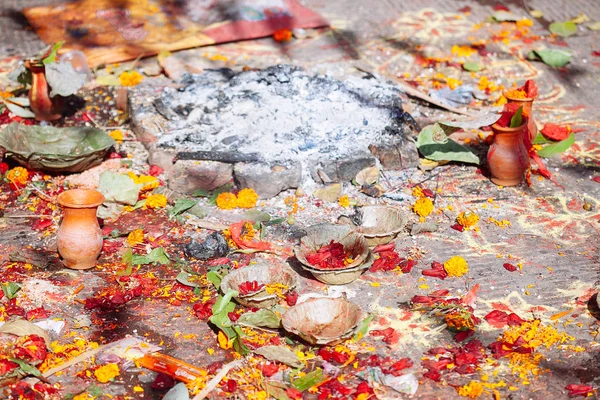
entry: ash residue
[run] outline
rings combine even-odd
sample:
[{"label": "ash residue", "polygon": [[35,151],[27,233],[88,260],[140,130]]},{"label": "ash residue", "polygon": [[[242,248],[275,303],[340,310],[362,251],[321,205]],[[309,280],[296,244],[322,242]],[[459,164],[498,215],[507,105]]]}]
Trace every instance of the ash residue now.
[{"label": "ash residue", "polygon": [[169,131],[159,137],[159,145],[190,151],[232,151],[246,153],[260,153],[265,160],[296,160],[317,159],[324,155],[329,159],[339,159],[359,153],[365,153],[370,144],[392,144],[397,134],[404,134],[403,122],[399,118],[401,111],[400,90],[395,86],[370,79],[351,78],[342,82],[327,76],[309,76],[301,69],[286,65],[280,65],[257,71],[247,71],[236,74],[227,69],[210,71],[197,75],[189,76],[185,82],[188,86],[179,90],[167,88],[154,103],[157,110],[170,121]]}]

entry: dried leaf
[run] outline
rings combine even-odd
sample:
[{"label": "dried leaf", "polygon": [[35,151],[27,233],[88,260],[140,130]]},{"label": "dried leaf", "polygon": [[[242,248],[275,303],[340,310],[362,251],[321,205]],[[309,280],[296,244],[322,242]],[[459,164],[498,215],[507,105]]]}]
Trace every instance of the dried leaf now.
[{"label": "dried leaf", "polygon": [[34,118],[35,114],[31,111],[18,105],[12,103],[6,102],[4,103],[8,110],[17,116],[23,118]]},{"label": "dried leaf", "polygon": [[515,22],[521,20],[522,18],[508,11],[500,10],[501,11],[497,11],[492,14],[492,19],[496,21],[497,22]]},{"label": "dried leaf", "polygon": [[25,336],[32,335],[37,335],[41,337],[45,340],[47,346],[51,345],[50,344],[50,339],[46,331],[38,326],[24,319],[16,319],[6,323],[0,327],[0,333],[12,334],[20,337]]},{"label": "dried leaf", "polygon": [[62,62],[58,63],[53,63],[46,65],[45,70],[46,77],[48,84],[51,88],[50,97],[54,97],[58,95],[65,97],[75,94],[84,85],[87,78],[86,74],[76,72],[73,66],[70,62]]},{"label": "dried leaf", "polygon": [[538,18],[542,18],[544,15],[542,11],[538,10],[531,10],[529,13],[532,17],[538,19]]},{"label": "dried leaf", "polygon": [[591,23],[585,26],[587,27],[587,28],[593,31],[597,31],[600,30],[600,22],[593,22],[595,23]]},{"label": "dried leaf", "polygon": [[247,211],[244,213],[244,219],[257,223],[260,222],[267,222],[271,220],[271,216],[267,213],[256,209],[252,209]]},{"label": "dried leaf", "polygon": [[238,324],[243,325],[254,327],[260,327],[276,329],[280,328],[281,324],[281,318],[274,312],[270,310],[266,309],[261,309],[255,312],[249,312],[242,314],[239,318],[237,322]]},{"label": "dried leaf", "polygon": [[455,128],[449,131],[453,131],[461,129],[469,130],[473,129],[477,129],[481,127],[493,125],[500,117],[499,113],[493,112],[484,112],[465,119],[461,119],[453,121],[438,121],[438,123],[447,134],[449,130],[445,127]]},{"label": "dried leaf", "polygon": [[564,140],[557,143],[547,145],[536,153],[541,157],[547,158],[557,154],[562,153],[572,146],[575,140],[573,132],[571,133],[568,138]]},{"label": "dried leaf", "polygon": [[105,197],[108,202],[112,201],[113,202],[130,205],[134,206],[137,202],[140,190],[143,185],[141,184],[135,184],[134,182],[129,176],[109,171],[105,171],[100,175],[100,179],[98,189]]},{"label": "dried leaf", "polygon": [[262,346],[253,352],[262,356],[271,361],[276,361],[290,366],[294,368],[302,368],[304,365],[299,359],[297,355],[293,351],[288,348],[284,346]]},{"label": "dried leaf", "polygon": [[586,14],[582,13],[581,13],[576,17],[572,18],[570,21],[576,24],[582,24],[590,21],[590,19]]},{"label": "dried leaf", "polygon": [[554,22],[550,24],[549,29],[550,32],[557,35],[561,37],[568,37],[573,35],[577,33],[577,24],[571,21],[567,21],[565,22]]},{"label": "dried leaf", "polygon": [[268,395],[278,400],[291,400],[287,393],[286,394],[287,387],[284,383],[276,381],[264,381],[263,386]]},{"label": "dried leaf", "polygon": [[373,167],[369,167],[362,170],[356,175],[355,179],[356,183],[360,186],[369,185],[373,185],[378,181],[380,172],[378,167],[374,166]]},{"label": "dried leaf", "polygon": [[416,223],[412,226],[410,234],[415,235],[424,232],[435,232],[438,230],[438,226],[436,223],[432,222],[425,222],[423,223]]},{"label": "dried leaf", "polygon": [[5,99],[5,102],[9,102],[17,105],[23,107],[30,107],[30,102],[29,98],[14,97],[10,97],[10,98]]},{"label": "dried leaf", "polygon": [[336,202],[340,196],[342,192],[342,183],[335,183],[327,186],[323,188],[317,189],[313,194],[314,197],[321,200],[329,202]]},{"label": "dried leaf", "polygon": [[105,75],[97,76],[95,80],[99,85],[106,86],[120,86],[120,81],[118,76],[116,75],[109,74]]}]

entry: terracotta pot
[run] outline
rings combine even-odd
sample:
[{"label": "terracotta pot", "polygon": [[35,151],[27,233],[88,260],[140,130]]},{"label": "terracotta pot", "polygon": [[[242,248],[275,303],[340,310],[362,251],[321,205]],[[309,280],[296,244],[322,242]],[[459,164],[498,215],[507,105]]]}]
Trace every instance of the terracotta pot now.
[{"label": "terracotta pot", "polygon": [[488,151],[487,159],[491,175],[492,182],[498,185],[507,186],[514,186],[520,184],[524,179],[525,173],[529,166],[529,158],[528,153],[523,142],[523,138],[527,135],[527,127],[528,121],[516,128],[510,128],[502,127],[496,124],[492,126],[494,134],[494,140]]},{"label": "terracotta pot", "polygon": [[503,94],[506,99],[511,103],[515,103],[523,107],[523,114],[528,117],[528,128],[529,138],[530,144],[534,140],[538,132],[538,128],[532,113],[532,109],[534,98],[516,98],[511,96],[504,92]]},{"label": "terracotta pot", "polygon": [[35,115],[35,119],[39,121],[53,121],[61,118],[63,100],[61,96],[56,96],[52,98],[49,97],[50,88],[47,82],[45,74],[45,68],[42,62],[35,60],[29,60],[25,62],[26,68],[31,72],[32,78],[32,85],[29,93],[30,107]]},{"label": "terracotta pot", "polygon": [[76,269],[86,269],[93,268],[96,264],[96,260],[102,249],[103,239],[96,215],[97,208],[105,201],[103,194],[95,190],[81,189],[75,189],[62,192],[57,199],[59,204],[63,209],[63,219],[57,234],[58,250],[63,259],[64,264],[69,268]]}]

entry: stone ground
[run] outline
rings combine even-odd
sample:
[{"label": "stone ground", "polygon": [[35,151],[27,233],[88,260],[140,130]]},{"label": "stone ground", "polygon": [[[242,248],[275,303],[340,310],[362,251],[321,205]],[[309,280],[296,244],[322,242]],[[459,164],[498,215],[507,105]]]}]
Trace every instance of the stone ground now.
[{"label": "stone ground", "polygon": [[[475,86],[482,75],[508,84],[536,78],[541,92],[535,111],[538,123],[557,122],[571,125],[576,131],[576,144],[564,154],[548,161],[564,190],[534,175],[531,187],[500,188],[492,184],[475,166],[445,165],[426,173],[416,169],[386,172],[382,184],[389,192],[397,187],[407,200],[371,199],[347,184],[343,192],[360,203],[388,203],[409,212],[411,187],[418,183],[437,192],[432,220],[438,223],[440,231],[412,236],[403,233],[395,242],[400,255],[419,257],[418,264],[409,275],[392,272],[365,273],[360,279],[342,288],[350,299],[377,316],[369,329],[395,328],[401,337],[391,346],[370,335],[367,341],[377,354],[411,358],[415,365],[411,370],[422,384],[413,398],[457,398],[455,387],[487,375],[490,383],[505,381],[511,388],[499,387],[500,398],[567,399],[566,385],[576,383],[599,385],[598,323],[589,311],[595,308],[592,295],[599,278],[600,216],[599,183],[590,179],[600,173],[598,88],[599,63],[592,52],[597,49],[599,32],[582,29],[579,34],[562,41],[551,39],[551,45],[565,47],[574,53],[572,64],[558,71],[522,58],[533,45],[511,37],[505,42],[492,40],[485,49],[493,53],[488,69],[476,75]],[[172,56],[176,66],[195,73],[209,67],[264,67],[280,63],[300,65],[311,71],[329,73],[339,78],[351,74],[360,74],[357,67],[387,79],[420,80],[419,86],[426,89],[435,74],[467,80],[474,79],[448,65],[422,66],[423,51],[448,56],[453,45],[468,44],[471,36],[500,34],[486,24],[474,32],[473,28],[491,14],[495,1],[463,1],[379,2],[375,5],[354,0],[330,2],[308,1],[304,3],[330,19],[333,29],[310,32],[311,37],[280,46],[269,38],[178,52]],[[37,304],[29,275],[42,280],[45,294],[54,293],[44,304],[52,316],[69,322],[60,338],[63,342],[70,332],[104,343],[136,333],[163,347],[163,352],[200,366],[231,359],[231,355],[218,348],[214,331],[190,312],[189,293],[171,287],[178,268],[141,267],[140,274],[154,273],[159,280],[151,280],[148,293],[115,311],[99,313],[85,310],[81,302],[105,287],[116,286],[113,272],[122,268],[117,255],[106,251],[97,270],[81,273],[66,271],[51,263],[47,269],[29,271],[20,263],[9,263],[9,254],[19,250],[30,263],[46,251],[53,258],[56,221],[46,234],[31,230],[29,223],[12,223],[1,230],[4,268],[2,281],[18,281],[26,287],[23,304]],[[453,296],[461,296],[476,285],[480,286],[475,315],[482,317],[492,310],[511,310],[526,319],[536,318],[575,338],[566,348],[544,350],[539,377],[527,379],[511,373],[505,362],[485,364],[473,375],[447,374],[440,384],[422,377],[421,357],[429,348],[455,344],[449,331],[435,332],[439,322],[407,309],[410,298],[447,288]],[[210,231],[192,228],[203,222],[230,223],[244,218],[243,212],[218,210],[202,201],[210,216],[201,221],[189,216],[183,224],[167,220],[164,212],[138,210],[106,223],[105,229],[127,232],[140,227],[163,244],[173,259],[185,259],[180,249],[191,237],[202,238]],[[295,198],[299,207],[294,224],[268,228],[267,239],[291,244],[297,230],[321,221],[334,222],[339,215],[350,212],[336,204],[318,201],[308,194],[287,192],[260,205],[261,211],[287,218]],[[36,51],[44,45],[26,27],[17,9],[50,1],[4,1],[0,6],[0,55],[6,59]],[[527,17],[529,10],[542,10],[543,18],[534,19],[533,34],[546,35],[550,21],[562,21],[584,12],[591,21],[600,21],[600,3],[593,1],[505,1],[512,11]],[[106,394],[142,398],[132,387],[143,387],[143,398],[160,398],[163,393],[149,388],[154,375],[134,368],[103,389]],[[420,275],[434,261],[442,261],[459,254],[469,262],[469,273],[464,277],[439,280]],[[422,126],[451,115],[415,99],[405,106]],[[459,212],[472,211],[480,215],[479,231],[459,232],[450,228]],[[146,171],[145,148],[131,136],[120,149],[132,153],[137,170]],[[496,340],[502,331],[482,321],[474,336],[486,345]],[[24,213],[26,205],[15,202],[15,195],[6,186],[2,188],[6,214]],[[300,280],[299,293],[321,292],[327,288],[304,275]],[[74,329],[73,318],[79,314],[90,314],[93,324],[87,329]],[[164,77],[145,80],[144,85],[159,87],[170,83]],[[66,374],[59,381],[80,388],[85,384]],[[188,261],[188,267],[197,272],[207,271],[202,262]],[[503,268],[503,263],[521,264],[523,269],[511,273]],[[510,220],[510,227],[500,228],[493,220]],[[142,69],[156,63],[152,58],[142,63]],[[459,10],[467,5],[472,11],[467,15]],[[592,211],[584,210],[584,203],[592,203]],[[485,145],[475,147],[485,153]]]}]

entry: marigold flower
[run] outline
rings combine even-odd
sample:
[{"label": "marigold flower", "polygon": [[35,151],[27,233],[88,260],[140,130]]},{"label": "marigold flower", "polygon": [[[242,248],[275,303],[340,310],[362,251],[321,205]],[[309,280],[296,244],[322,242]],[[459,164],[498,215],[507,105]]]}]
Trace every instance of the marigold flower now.
[{"label": "marigold flower", "polygon": [[237,198],[234,193],[227,192],[223,192],[225,193],[221,193],[217,196],[216,203],[217,207],[221,209],[227,210],[228,209],[233,209],[237,207]]},{"label": "marigold flower", "polygon": [[255,207],[258,201],[258,196],[256,192],[251,188],[245,188],[240,191],[237,195],[237,207],[242,208],[251,208]]},{"label": "marigold flower", "polygon": [[142,82],[143,78],[141,74],[136,71],[125,71],[119,75],[119,80],[121,85],[124,86],[135,86]]},{"label": "marigold flower", "polygon": [[516,89],[511,89],[506,92],[506,97],[513,99],[526,99],[527,97],[527,95],[525,91],[524,90]]},{"label": "marigold flower", "polygon": [[251,222],[246,222],[243,227],[241,233],[240,238],[241,240],[250,241],[255,237],[256,233],[256,231],[253,226]]},{"label": "marigold flower", "polygon": [[292,31],[288,29],[282,29],[275,31],[273,35],[274,40],[278,42],[287,42],[291,40],[292,36]]},{"label": "marigold flower", "polygon": [[103,365],[94,371],[94,374],[97,380],[102,383],[106,383],[110,381],[116,377],[120,375],[119,368],[116,363],[109,363]]},{"label": "marigold flower", "polygon": [[342,207],[346,208],[350,206],[350,200],[348,196],[347,195],[343,195],[338,198],[338,204]]},{"label": "marigold flower", "polygon": [[116,142],[121,143],[123,140],[123,132],[120,130],[115,130],[109,133],[110,138],[111,136]]},{"label": "marigold flower", "polygon": [[6,179],[12,183],[14,184],[25,185],[29,176],[28,172],[25,168],[21,167],[15,167],[7,172],[6,175]]},{"label": "marigold flower", "polygon": [[425,197],[421,197],[413,204],[412,209],[415,213],[421,217],[425,217],[429,215],[433,211],[434,205],[433,207],[433,203],[430,198]]},{"label": "marigold flower", "polygon": [[462,45],[464,46],[453,45],[451,49],[452,54],[457,56],[460,57],[468,57],[476,53],[477,51],[473,48],[470,46]]},{"label": "marigold flower", "polygon": [[412,191],[413,196],[417,198],[424,197],[426,197],[425,196],[421,187],[419,186],[415,186]]},{"label": "marigold flower", "polygon": [[130,171],[126,174],[134,181],[135,184],[143,184],[142,191],[152,190],[156,188],[160,185],[160,181],[156,177],[149,175],[142,175],[138,176],[134,173]]},{"label": "marigold flower", "polygon": [[474,399],[481,395],[484,391],[484,387],[482,383],[477,381],[470,381],[469,384],[462,386],[457,389],[459,395],[465,397],[469,398]]},{"label": "marigold flower", "polygon": [[444,269],[448,275],[448,276],[459,277],[467,273],[468,271],[468,265],[465,259],[459,256],[453,256],[444,263]]},{"label": "marigold flower", "polygon": [[165,195],[163,194],[152,194],[146,198],[146,201],[145,206],[148,208],[153,208],[151,209],[160,208],[164,208],[167,204],[167,199]]},{"label": "marigold flower", "polygon": [[141,229],[134,229],[127,237],[127,243],[131,246],[136,246],[134,245],[139,244],[143,243],[144,239],[144,231]]},{"label": "marigold flower", "polygon": [[479,220],[479,216],[477,214],[470,212],[464,213],[466,212],[462,212],[462,213],[458,215],[457,219],[456,219],[458,223],[466,229],[469,229],[477,224]]}]

